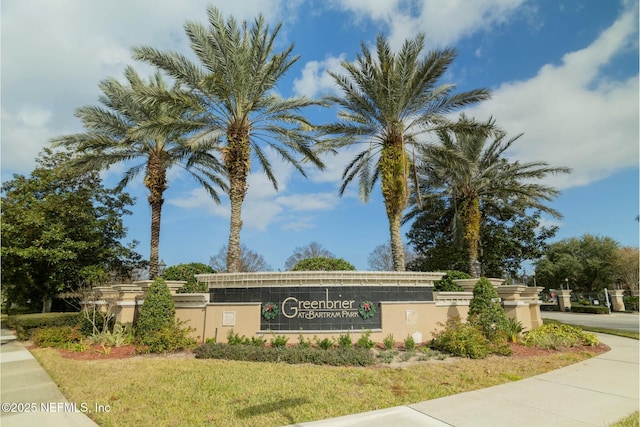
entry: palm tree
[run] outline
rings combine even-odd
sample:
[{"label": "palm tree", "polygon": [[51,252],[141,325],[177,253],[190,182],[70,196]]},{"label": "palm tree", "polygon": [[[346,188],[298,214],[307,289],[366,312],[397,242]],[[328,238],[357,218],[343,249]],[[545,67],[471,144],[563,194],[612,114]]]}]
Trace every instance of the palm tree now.
[{"label": "palm tree", "polygon": [[[479,276],[478,254],[479,250],[481,220],[482,216],[501,213],[516,213],[523,214],[526,209],[533,208],[547,213],[557,218],[561,217],[560,213],[544,204],[552,199],[560,193],[552,187],[540,183],[539,180],[551,174],[569,173],[571,169],[564,167],[550,167],[547,163],[538,161],[522,163],[505,159],[504,154],[523,134],[510,138],[502,131],[496,128],[494,120],[490,119],[485,124],[485,129],[491,129],[491,132],[482,131],[474,133],[449,131],[443,130],[438,132],[440,143],[421,148],[422,162],[418,170],[429,191],[420,196],[426,203],[431,199],[445,200],[453,220],[453,230],[460,233],[468,252],[469,272],[475,277]],[[404,219],[406,221],[419,213],[420,209],[417,202]],[[472,121],[462,116],[460,120],[463,129]]]},{"label": "palm tree", "polygon": [[354,144],[365,144],[366,148],[358,154],[344,170],[340,196],[344,193],[346,186],[358,175],[361,199],[366,202],[375,183],[380,178],[384,201],[389,223],[394,270],[405,270],[402,240],[400,232],[401,218],[409,197],[409,181],[412,153],[425,143],[424,136],[434,130],[454,126],[443,115],[463,106],[475,103],[489,98],[489,92],[483,89],[454,93],[454,86],[450,84],[436,85],[455,57],[454,49],[437,50],[423,56],[425,34],[419,34],[416,38],[405,41],[398,53],[392,52],[385,37],[381,35],[377,37],[375,58],[364,43],[355,63],[342,62],[347,75],[330,74],[344,93],[340,97],[332,96],[327,99],[341,108],[338,122],[323,127],[325,133],[338,136],[327,141],[328,146],[335,149]]},{"label": "palm tree", "polygon": [[[281,26],[277,25],[271,33],[260,15],[249,28],[245,22],[240,27],[232,17],[226,21],[217,9],[211,6],[207,10],[210,25],[208,29],[198,23],[190,22],[184,25],[193,51],[200,62],[200,67],[177,52],[162,52],[150,47],[138,47],[134,49],[134,57],[159,67],[190,90],[188,96],[170,97],[172,102],[185,104],[197,115],[193,120],[166,122],[166,127],[183,129],[192,133],[192,145],[212,140],[222,144],[222,158],[229,180],[230,214],[230,230],[228,246],[227,272],[239,272],[240,252],[241,209],[247,190],[247,178],[250,170],[252,153],[257,158],[265,173],[277,190],[277,183],[262,142],[279,154],[282,159],[291,164],[305,177],[302,161],[307,159],[322,170],[324,166],[312,149],[310,132],[314,126],[298,112],[303,108],[320,104],[303,97],[281,98],[273,92],[279,80],[299,58],[291,55],[293,45],[279,52],[274,52],[274,42]],[[163,99],[161,95],[154,98],[157,102]],[[295,157],[300,154],[304,156],[302,160]]]},{"label": "palm tree", "polygon": [[154,279],[158,273],[158,267],[161,213],[164,192],[167,188],[167,170],[175,165],[184,168],[219,203],[219,198],[214,187],[219,187],[226,192],[227,185],[219,176],[224,173],[219,161],[213,154],[214,146],[200,145],[196,147],[187,145],[180,130],[172,130],[159,124],[177,117],[184,117],[189,112],[181,106],[167,103],[145,104],[139,102],[148,89],[161,90],[179,97],[180,89],[177,85],[169,88],[158,70],[147,83],[141,79],[132,67],[126,67],[124,74],[128,84],[123,84],[113,78],[104,79],[99,85],[103,95],[99,98],[101,106],[87,106],[77,109],[75,115],[81,120],[86,132],[53,138],[53,145],[70,147],[80,155],[68,166],[88,170],[107,169],[114,164],[127,163],[127,169],[117,188],[121,190],[144,169],[144,183],[149,191],[148,201],[151,208],[151,232],[149,278]]}]

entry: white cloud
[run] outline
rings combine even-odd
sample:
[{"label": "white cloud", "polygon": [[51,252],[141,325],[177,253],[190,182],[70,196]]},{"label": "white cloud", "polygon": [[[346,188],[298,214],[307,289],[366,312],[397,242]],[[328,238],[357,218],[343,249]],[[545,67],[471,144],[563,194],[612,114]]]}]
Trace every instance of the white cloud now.
[{"label": "white cloud", "polygon": [[[266,149],[266,154],[272,165],[272,171],[278,183],[278,190],[274,189],[273,185],[261,170],[250,173],[247,179],[248,191],[242,209],[243,227],[252,228],[263,231],[275,222],[283,222],[288,224],[287,229],[300,229],[312,227],[312,216],[307,216],[303,224],[298,217],[296,220],[297,226],[289,220],[291,212],[309,212],[331,210],[338,204],[338,196],[333,193],[310,193],[301,194],[288,192],[288,184],[297,172],[292,166],[280,160],[272,149]],[[190,191],[185,196],[172,198],[168,200],[170,204],[188,209],[201,209],[220,217],[229,218],[230,212],[228,200],[224,197],[222,205],[217,205],[203,189],[198,188]]]},{"label": "white cloud", "polygon": [[225,217],[229,217],[229,207],[228,202],[223,201],[220,205],[216,204],[209,194],[207,193],[205,189],[198,187],[187,192],[185,196],[171,198],[167,200],[167,203],[176,206],[187,209],[202,209],[217,216]]},{"label": "white cloud", "polygon": [[296,232],[316,227],[315,226],[313,218],[308,216],[302,217],[294,217],[291,219],[284,220],[285,224],[281,228],[284,230]]},{"label": "white cloud", "polygon": [[574,169],[572,174],[551,178],[549,183],[561,188],[585,185],[606,177],[617,170],[638,165],[638,127],[639,117],[638,94],[638,74],[627,79],[614,80],[605,76],[603,70],[616,55],[633,46],[637,38],[637,10],[631,9],[626,11],[592,43],[584,49],[566,54],[560,65],[547,64],[530,80],[504,83],[494,92],[491,100],[467,110],[467,114],[483,119],[491,115],[497,118],[499,124],[513,135],[524,132],[524,136],[514,145],[511,155],[525,161],[544,160],[555,166],[568,166]]},{"label": "white cloud", "polygon": [[311,61],[306,63],[301,73],[301,77],[294,80],[294,93],[299,96],[306,96],[310,98],[314,98],[318,95],[337,91],[338,87],[335,83],[334,79],[326,72],[329,71],[340,73],[342,69],[341,63],[345,58],[345,54],[342,54],[338,57],[329,56],[323,61]]},{"label": "white cloud", "polygon": [[274,201],[283,207],[291,211],[306,211],[329,210],[334,208],[338,202],[338,196],[334,192],[330,193],[315,193],[297,194],[277,197]]},{"label": "white cloud", "polygon": [[[79,121],[72,116],[75,109],[84,105],[96,105],[99,92],[97,82],[107,77],[121,77],[124,65],[131,64],[146,74],[151,68],[141,64],[136,64],[130,57],[131,47],[138,45],[149,45],[163,49],[174,49],[190,54],[183,28],[185,21],[207,22],[206,10],[209,0],[193,0],[186,2],[179,0],[115,0],[99,2],[79,0],[61,0],[55,1],[21,0],[2,3],[1,25],[2,37],[2,172],[27,173],[35,164],[35,157],[52,137],[81,130]],[[226,0],[214,2],[225,16],[233,15],[239,20],[253,20],[261,11],[268,23],[294,21],[302,1],[268,0],[253,0],[239,1]],[[46,123],[20,121],[16,119],[21,111],[51,111]]]},{"label": "white cloud", "polygon": [[[398,48],[405,39],[413,37],[419,32],[425,32],[430,46],[442,47],[454,44],[462,38],[480,31],[485,31],[508,21],[514,14],[519,12],[526,0],[476,0],[472,1],[464,0],[416,0],[412,1],[396,0],[332,0],[331,5],[336,8],[353,12],[360,19],[366,18],[385,24],[388,28],[390,44],[394,48]],[[532,11],[527,9],[528,14]]]},{"label": "white cloud", "polygon": [[336,154],[330,153],[322,154],[320,157],[326,167],[322,171],[315,169],[310,170],[308,175],[311,181],[318,183],[340,183],[342,180],[342,175],[346,166],[354,159],[356,155],[366,148],[363,143],[347,147],[341,148]]}]

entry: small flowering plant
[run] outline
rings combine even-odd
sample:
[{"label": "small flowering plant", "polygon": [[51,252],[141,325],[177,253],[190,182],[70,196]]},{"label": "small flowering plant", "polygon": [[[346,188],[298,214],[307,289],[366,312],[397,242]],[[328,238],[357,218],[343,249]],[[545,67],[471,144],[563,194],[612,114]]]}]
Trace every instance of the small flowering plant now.
[{"label": "small flowering plant", "polygon": [[360,315],[363,319],[367,319],[372,317],[374,316],[376,311],[373,303],[369,301],[366,301],[361,303],[358,309],[358,311]]},{"label": "small flowering plant", "polygon": [[278,307],[275,303],[269,302],[262,304],[262,316],[267,320],[272,320],[276,318],[278,316],[279,312]]}]

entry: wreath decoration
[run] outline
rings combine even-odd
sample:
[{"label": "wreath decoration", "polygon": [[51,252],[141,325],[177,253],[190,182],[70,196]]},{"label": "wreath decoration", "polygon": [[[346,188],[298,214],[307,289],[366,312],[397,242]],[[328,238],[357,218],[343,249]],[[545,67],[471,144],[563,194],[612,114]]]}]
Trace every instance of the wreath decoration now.
[{"label": "wreath decoration", "polygon": [[279,312],[278,306],[275,303],[269,302],[263,304],[262,309],[262,316],[267,320],[272,320],[276,318],[278,316]]},{"label": "wreath decoration", "polygon": [[372,317],[374,316],[376,311],[373,303],[369,301],[365,301],[360,304],[358,311],[360,315],[363,319],[367,319]]}]

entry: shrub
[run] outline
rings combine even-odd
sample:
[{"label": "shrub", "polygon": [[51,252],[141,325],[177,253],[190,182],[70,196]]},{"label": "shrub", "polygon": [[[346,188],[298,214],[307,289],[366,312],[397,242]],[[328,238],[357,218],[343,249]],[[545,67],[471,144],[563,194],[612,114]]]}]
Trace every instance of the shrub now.
[{"label": "shrub", "polygon": [[455,270],[448,270],[445,275],[439,280],[434,282],[434,291],[443,292],[459,292],[464,290],[463,287],[453,281],[459,279],[468,279],[472,277],[470,275],[464,272]]},{"label": "shrub", "polygon": [[639,296],[637,296],[625,295],[624,297],[623,295],[623,300],[625,307],[626,310],[629,310],[638,311],[639,303],[640,299]]},{"label": "shrub", "polygon": [[151,285],[142,305],[139,312],[139,316],[135,325],[135,330],[136,338],[141,338],[151,333],[159,331],[163,328],[171,325],[175,323],[175,307],[168,287],[163,279],[157,277]]},{"label": "shrub", "polygon": [[398,354],[398,351],[394,350],[386,350],[378,353],[377,357],[380,362],[388,364],[391,363]]},{"label": "shrub", "polygon": [[475,326],[490,340],[498,339],[498,331],[502,330],[507,322],[504,310],[501,305],[499,297],[496,290],[489,280],[485,278],[481,278],[474,287],[473,292],[473,297],[470,303],[468,317],[468,322]]},{"label": "shrub", "polygon": [[140,310],[140,314],[135,326],[135,342],[140,352],[169,352],[184,349],[193,345],[195,341],[189,337],[190,329],[185,326],[185,322],[178,322],[175,317],[175,307],[169,290],[163,279],[157,278],[152,284]]},{"label": "shrub", "polygon": [[587,345],[592,346],[596,345],[600,342],[594,334],[584,332],[582,329],[570,325],[562,324],[552,323],[550,324],[545,324],[524,334],[522,341],[524,345],[547,349],[555,349],[565,347],[571,347],[581,345]]},{"label": "shrub", "polygon": [[47,327],[35,329],[32,334],[32,339],[35,344],[42,347],[48,347],[67,348],[76,343],[79,343],[82,337],[77,327],[65,326],[50,326],[52,327]]},{"label": "shrub", "polygon": [[341,348],[349,348],[353,347],[353,345],[351,337],[348,333],[343,334],[339,335],[338,342],[338,347]]},{"label": "shrub", "polygon": [[[105,331],[112,330],[115,324],[115,319],[113,316],[106,320],[104,313],[102,313],[98,310],[95,310],[95,317],[93,317],[93,313],[91,311],[80,316],[78,322],[80,332],[84,336],[88,336]],[[87,316],[92,316],[92,318],[88,318]]]},{"label": "shrub", "polygon": [[148,334],[144,338],[137,341],[138,346],[135,351],[145,353],[163,353],[176,351],[190,348],[195,345],[195,340],[190,337],[190,329],[186,327],[184,322],[174,320],[172,324],[167,325],[163,327],[158,331]]},{"label": "shrub", "polygon": [[342,258],[315,257],[301,260],[292,268],[292,271],[349,271],[356,270],[354,266]]},{"label": "shrub", "polygon": [[80,313],[38,313],[34,314],[25,314],[8,316],[6,323],[8,327],[16,330],[17,339],[24,340],[31,339],[34,331],[39,328],[44,328],[58,326],[67,326],[74,327],[78,324],[80,317]]},{"label": "shrub", "polygon": [[227,343],[230,345],[240,345],[248,343],[248,339],[245,335],[241,336],[240,335],[236,333],[235,334],[233,329],[230,329],[227,334]]},{"label": "shrub", "polygon": [[89,337],[92,342],[96,344],[103,345],[107,345],[113,347],[118,347],[129,344],[133,341],[133,336],[130,330],[124,325],[118,323],[114,327],[112,332],[107,330],[108,331],[93,334]]},{"label": "shrub", "polygon": [[489,341],[488,348],[490,353],[504,356],[508,356],[512,355],[513,351],[508,343],[507,335],[502,331],[500,331],[496,339]]},{"label": "shrub", "polygon": [[282,335],[278,335],[269,340],[272,347],[276,348],[281,347],[285,347],[288,341],[288,338]]},{"label": "shrub", "polygon": [[266,338],[260,337],[251,337],[249,344],[253,346],[264,347],[266,342]]},{"label": "shrub", "polygon": [[311,346],[312,344],[310,339],[303,336],[302,332],[301,332],[298,337],[298,346],[304,348],[311,348]]},{"label": "shrub", "polygon": [[325,338],[319,341],[316,338],[316,343],[320,349],[321,348],[323,350],[327,350],[333,347],[334,345],[333,341],[327,338]]},{"label": "shrub", "polygon": [[490,351],[488,339],[484,335],[477,327],[469,323],[462,323],[459,318],[454,318],[448,320],[443,330],[435,333],[434,338],[431,344],[432,348],[455,356],[468,357],[474,359],[481,359],[487,357]]},{"label": "shrub", "polygon": [[360,338],[358,339],[357,344],[358,347],[364,349],[368,349],[366,350],[373,348],[375,344],[370,338],[371,331],[367,330],[368,331],[363,331]]},{"label": "shrub", "polygon": [[416,345],[415,341],[413,337],[409,335],[404,340],[404,344],[405,348],[407,351],[411,351],[414,350]]},{"label": "shrub", "polygon": [[83,336],[89,336],[94,334],[108,331],[112,331],[116,323],[113,309],[108,309],[105,311],[100,310],[97,306],[92,304],[90,307],[85,306],[78,316],[78,324],[80,327],[80,331]]},{"label": "shrub", "polygon": [[395,345],[395,342],[393,334],[389,334],[384,338],[383,342],[384,348],[388,350],[393,349]]},{"label": "shrub", "polygon": [[504,331],[509,341],[513,342],[517,342],[518,338],[523,330],[524,328],[522,322],[516,320],[512,318],[507,318],[505,323],[503,327],[503,331]]},{"label": "shrub", "polygon": [[204,344],[193,350],[197,358],[204,359],[208,358],[262,362],[281,362],[294,364],[305,363],[310,363],[322,365],[345,366],[368,366],[376,363],[373,354],[367,350],[355,348],[342,348],[322,350],[297,346],[293,347],[276,347],[232,346],[224,344]]}]

